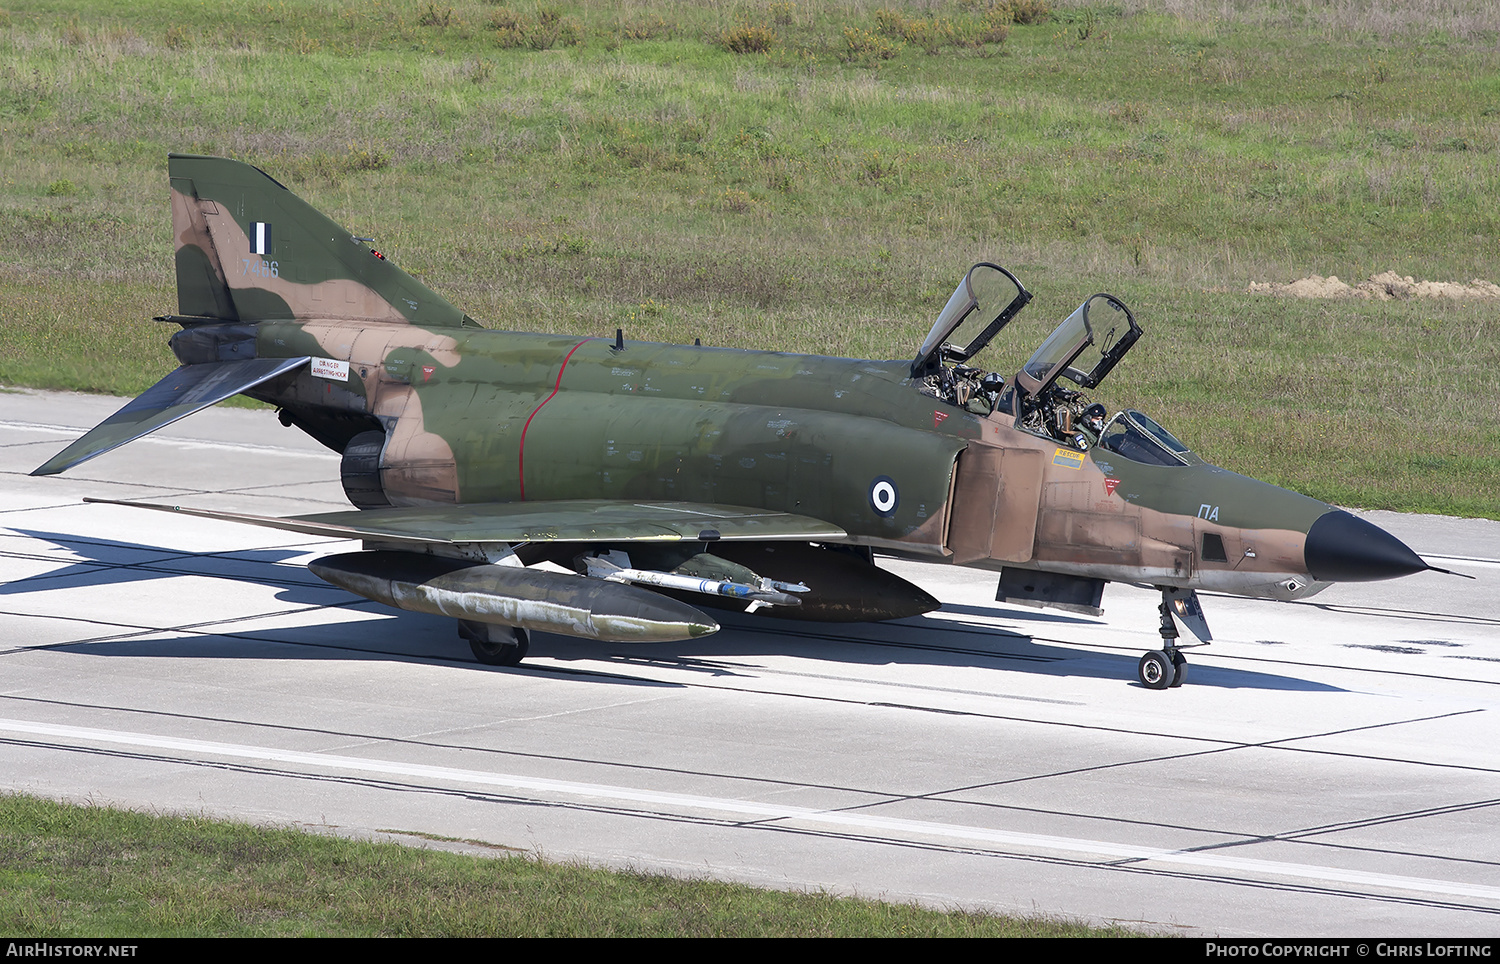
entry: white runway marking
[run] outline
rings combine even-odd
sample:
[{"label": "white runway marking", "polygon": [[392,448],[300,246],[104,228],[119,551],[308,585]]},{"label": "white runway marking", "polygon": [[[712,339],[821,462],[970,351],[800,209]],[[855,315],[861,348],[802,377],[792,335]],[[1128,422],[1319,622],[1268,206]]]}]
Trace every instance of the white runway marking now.
[{"label": "white runway marking", "polygon": [[840,830],[877,831],[902,839],[940,838],[1133,861],[1143,861],[1216,870],[1480,899],[1500,902],[1500,887],[1391,875],[1293,863],[1231,857],[1221,854],[1141,847],[1101,841],[1014,832],[979,827],[877,816],[844,811],[785,806],[730,798],[684,794],[409,763],[167,737],[131,732],[0,719],[0,731],[58,738],[385,775],[395,775],[595,799],[632,802],[831,827]]}]

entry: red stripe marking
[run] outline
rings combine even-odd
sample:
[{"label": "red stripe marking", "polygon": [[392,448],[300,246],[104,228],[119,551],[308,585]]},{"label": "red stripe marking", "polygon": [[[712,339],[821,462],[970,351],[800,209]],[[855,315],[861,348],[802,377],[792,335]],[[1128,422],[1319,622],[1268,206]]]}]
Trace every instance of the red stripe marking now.
[{"label": "red stripe marking", "polygon": [[591,339],[585,339],[574,346],[565,357],[558,374],[555,386],[551,393],[536,407],[528,418],[522,431],[518,455],[518,470],[521,500],[525,501],[524,470],[524,449],[527,430],[538,412],[556,395],[559,390],[564,371],[573,354],[584,344]]}]

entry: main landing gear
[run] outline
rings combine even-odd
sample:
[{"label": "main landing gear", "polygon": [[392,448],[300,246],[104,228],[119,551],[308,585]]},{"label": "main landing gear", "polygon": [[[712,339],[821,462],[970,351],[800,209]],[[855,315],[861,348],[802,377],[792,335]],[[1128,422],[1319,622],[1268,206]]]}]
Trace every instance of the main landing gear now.
[{"label": "main landing gear", "polygon": [[529,632],[523,628],[489,624],[461,619],[458,624],[458,634],[469,641],[475,658],[482,664],[513,667],[519,665],[529,651]]},{"label": "main landing gear", "polygon": [[1206,645],[1212,638],[1194,591],[1159,587],[1162,594],[1162,601],[1158,607],[1161,619],[1160,628],[1163,645],[1161,650],[1148,652],[1141,657],[1138,666],[1138,679],[1148,689],[1158,690],[1182,686],[1187,675],[1187,662],[1178,644],[1179,635],[1174,618],[1180,618],[1201,642],[1188,645]]}]

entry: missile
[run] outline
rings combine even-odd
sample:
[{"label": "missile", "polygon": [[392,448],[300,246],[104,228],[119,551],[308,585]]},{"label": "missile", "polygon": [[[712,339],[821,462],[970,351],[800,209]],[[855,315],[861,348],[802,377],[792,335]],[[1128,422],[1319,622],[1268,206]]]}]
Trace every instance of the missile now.
[{"label": "missile", "polygon": [[517,566],[494,565],[393,550],[372,550],[332,555],[315,560],[307,567],[321,579],[356,594],[400,609],[610,642],[660,642],[689,639],[718,631],[718,622],[688,604],[635,586]]},{"label": "missile", "polygon": [[757,612],[770,616],[812,621],[845,622],[886,620],[909,617],[940,608],[939,601],[915,585],[876,566],[861,554],[803,543],[777,542],[715,542],[711,553],[676,544],[638,543],[575,560],[593,576],[610,581],[652,586],[661,593],[699,606]]},{"label": "missile", "polygon": [[800,606],[800,600],[788,592],[808,592],[808,586],[760,579],[758,585],[622,566],[608,557],[586,557],[584,561],[589,575],[606,581],[653,586],[661,588],[726,597],[750,602],[749,612],[766,605]]},{"label": "missile", "polygon": [[[759,578],[798,593],[800,605],[793,607],[772,605],[758,610],[758,615],[820,622],[861,622],[906,618],[939,609],[941,603],[918,586],[851,553],[801,543],[785,542],[715,542],[713,553],[734,564],[745,567]],[[659,565],[644,552],[632,546],[631,560],[654,569],[670,569],[668,565]],[[727,597],[704,596],[702,605],[739,605]]]}]

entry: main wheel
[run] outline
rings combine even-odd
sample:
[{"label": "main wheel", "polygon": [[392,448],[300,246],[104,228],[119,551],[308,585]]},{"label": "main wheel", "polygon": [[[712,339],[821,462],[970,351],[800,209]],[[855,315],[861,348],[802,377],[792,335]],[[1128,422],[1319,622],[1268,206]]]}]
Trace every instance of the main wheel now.
[{"label": "main wheel", "polygon": [[[515,666],[521,663],[529,649],[529,634],[524,628],[492,626],[489,633],[483,634],[491,638],[479,638],[480,634],[476,633],[470,636],[469,640],[473,654],[478,661],[487,665]],[[508,631],[513,641],[504,638]]]},{"label": "main wheel", "polygon": [[1182,686],[1186,680],[1187,676],[1187,669],[1188,665],[1184,655],[1180,651],[1174,650],[1170,655],[1171,661],[1174,668],[1174,676],[1170,686],[1174,688]]},{"label": "main wheel", "polygon": [[1152,651],[1142,655],[1138,665],[1138,678],[1145,687],[1156,690],[1164,689],[1170,687],[1177,672],[1166,652]]}]

